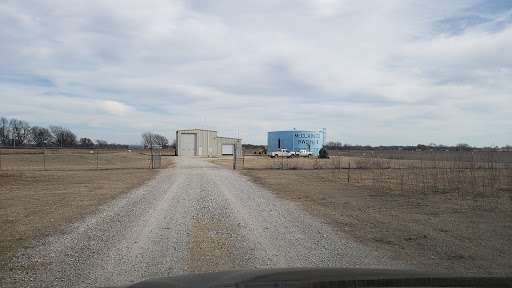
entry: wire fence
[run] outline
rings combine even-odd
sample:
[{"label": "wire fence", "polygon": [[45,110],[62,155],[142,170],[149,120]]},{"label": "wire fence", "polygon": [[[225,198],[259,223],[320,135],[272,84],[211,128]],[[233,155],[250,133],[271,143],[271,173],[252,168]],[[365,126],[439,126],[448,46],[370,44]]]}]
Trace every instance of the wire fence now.
[{"label": "wire fence", "polygon": [[496,151],[377,151],[329,151],[329,159],[276,158],[258,159],[259,166],[247,162],[246,167],[260,169],[309,170],[324,170],[326,176],[330,176],[341,182],[401,192],[441,193],[446,192],[455,192],[463,199],[467,197],[492,197],[496,199],[505,194],[512,198],[512,153]]},{"label": "wire fence", "polygon": [[[365,151],[364,150],[330,150],[328,155],[350,157],[365,159],[396,160],[409,160],[407,161],[387,161],[394,166],[389,168],[422,168],[421,164],[434,165],[441,165],[442,167],[449,168],[448,166],[455,164],[460,165],[466,165],[470,162],[480,166],[476,168],[491,168],[495,164],[508,164],[512,163],[512,153],[492,150],[466,151],[435,151],[431,150],[425,151],[386,150]],[[403,167],[405,165],[412,167]]]},{"label": "wire fence", "polygon": [[92,149],[73,149],[45,148],[37,149],[16,147],[16,149],[11,149],[0,146],[0,170],[29,170],[52,171],[75,170],[91,170],[114,169],[154,169],[161,168],[162,165],[160,149],[153,151],[149,149],[141,150],[114,150]]}]

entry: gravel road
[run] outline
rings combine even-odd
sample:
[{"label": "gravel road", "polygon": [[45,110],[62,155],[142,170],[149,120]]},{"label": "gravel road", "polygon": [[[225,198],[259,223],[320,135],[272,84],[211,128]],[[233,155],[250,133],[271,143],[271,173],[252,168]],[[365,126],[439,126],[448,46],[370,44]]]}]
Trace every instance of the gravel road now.
[{"label": "gravel road", "polygon": [[[162,171],[156,178],[128,194],[100,208],[88,218],[67,228],[63,232],[36,243],[35,248],[27,249],[15,257],[10,265],[12,270],[8,276],[12,286],[37,287],[84,287],[122,285],[151,278],[193,273],[252,268],[291,267],[330,267],[407,268],[404,264],[387,259],[378,253],[352,241],[302,210],[292,202],[276,198],[271,193],[256,186],[243,176],[229,168],[215,165],[203,158],[175,157],[175,165]],[[32,273],[20,273],[18,267],[32,267]]]}]

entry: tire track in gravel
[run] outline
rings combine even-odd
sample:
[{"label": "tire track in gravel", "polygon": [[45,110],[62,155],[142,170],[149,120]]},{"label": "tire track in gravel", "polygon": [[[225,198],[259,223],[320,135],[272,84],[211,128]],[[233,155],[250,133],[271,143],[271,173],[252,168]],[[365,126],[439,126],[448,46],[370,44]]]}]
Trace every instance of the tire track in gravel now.
[{"label": "tire track in gravel", "polygon": [[[203,162],[203,178],[209,186],[202,190],[201,203],[206,203],[198,213],[200,229],[195,230],[194,237],[200,237],[200,241],[192,241],[193,246],[187,253],[189,259],[198,259],[192,271],[203,272],[251,268],[288,267],[353,267],[376,268],[407,268],[402,264],[385,258],[375,251],[348,240],[329,226],[300,209],[294,203],[277,198],[269,192],[258,187],[237,172],[225,167],[220,167],[210,163],[204,163],[205,159],[193,159]],[[204,261],[209,255],[202,255],[207,252],[216,255],[215,261]],[[200,243],[209,248],[201,250],[195,242]],[[215,237],[219,235],[228,236],[228,238]],[[226,252],[226,247],[231,250]]]},{"label": "tire track in gravel", "polygon": [[219,193],[219,188],[214,180],[220,170],[226,168],[220,166],[212,165],[201,159],[196,165],[200,167],[193,172],[199,174],[192,178],[202,180],[195,190],[199,195],[193,217],[195,221],[193,228],[193,237],[189,243],[189,248],[186,255],[187,261],[187,270],[192,273],[198,273],[231,270],[245,268],[240,260],[244,258],[244,252],[239,237],[240,233],[233,224],[229,204]]},{"label": "tire track in gravel", "polygon": [[184,244],[188,242],[191,234],[189,227],[191,220],[187,212],[192,208],[191,204],[195,202],[194,194],[183,196],[180,192],[186,177],[182,174],[177,173],[168,187],[163,188],[166,192],[163,197],[147,205],[141,204],[140,208],[147,212],[139,219],[134,219],[137,224],[127,232],[129,236],[110,246],[105,256],[98,259],[90,265],[94,272],[86,272],[94,277],[108,273],[108,277],[117,283],[127,283],[168,275],[180,274],[185,271],[182,254],[187,250]]},{"label": "tire track in gravel", "polygon": [[301,210],[295,203],[281,199],[251,183],[247,178],[232,170],[226,169],[218,172],[214,180],[220,188],[224,197],[229,204],[234,221],[233,225],[240,227],[242,240],[244,239],[245,250],[252,253],[251,259],[254,266],[258,268],[279,267],[338,267],[407,269],[407,265],[385,258],[375,251],[349,240],[343,235],[320,220]]}]

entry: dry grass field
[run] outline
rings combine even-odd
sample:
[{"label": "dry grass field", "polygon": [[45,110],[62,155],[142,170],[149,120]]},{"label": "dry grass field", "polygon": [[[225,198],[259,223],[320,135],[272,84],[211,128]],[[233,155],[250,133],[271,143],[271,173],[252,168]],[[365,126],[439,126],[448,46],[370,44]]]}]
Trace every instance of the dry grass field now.
[{"label": "dry grass field", "polygon": [[[137,169],[150,168],[151,162],[151,154],[150,150],[136,150],[129,152],[125,150],[100,150],[78,149],[19,149],[15,150],[9,149],[0,149],[1,159],[1,170],[34,170],[57,171],[110,169]],[[174,150],[169,149],[167,150],[162,150],[162,155],[174,155]]]},{"label": "dry grass field", "polygon": [[[42,168],[42,154],[40,150],[4,150],[2,152],[2,170],[0,170],[0,235],[0,267],[5,267],[10,254],[44,237],[57,232],[68,224],[72,223],[89,214],[94,212],[97,207],[139,186],[143,183],[153,178],[159,171],[150,169],[150,152],[146,150],[132,151],[99,151],[99,167],[95,155],[83,150],[66,150],[46,151],[46,172]],[[162,160],[162,166],[166,167],[172,164],[172,159],[164,156]],[[164,155],[173,155],[174,151],[162,151]]]},{"label": "dry grass field", "polygon": [[[439,160],[440,156],[429,160],[426,156],[422,159],[406,158],[402,160],[381,158],[369,156],[364,157],[362,152],[357,156],[332,156],[328,159],[309,158],[272,158],[264,156],[246,156],[244,162],[244,169],[287,170],[321,170],[332,178],[332,181],[343,182],[362,187],[384,189],[402,192],[427,193],[456,193],[463,199],[467,197],[478,198],[485,200],[494,200],[499,199],[500,191],[510,191],[512,187],[512,153],[496,153],[499,157],[495,155],[489,158],[495,161],[485,162],[471,160],[471,154],[449,152],[442,156],[445,160]],[[232,167],[232,159],[225,158],[214,160],[215,163]],[[240,168],[242,162],[238,160],[237,164]]]},{"label": "dry grass field", "polygon": [[[258,157],[245,157],[245,168],[240,172],[251,178],[253,182],[273,192],[279,197],[297,202],[306,210],[358,241],[396,258],[405,260],[418,269],[468,273],[483,275],[512,275],[512,174],[509,162],[478,163],[469,161],[440,160],[436,163],[424,159],[422,164],[416,159],[384,159],[376,157],[365,158],[362,152],[359,157],[333,156],[329,159],[297,159]],[[231,166],[232,159],[215,159],[214,163]],[[350,161],[351,170],[347,169]]]}]

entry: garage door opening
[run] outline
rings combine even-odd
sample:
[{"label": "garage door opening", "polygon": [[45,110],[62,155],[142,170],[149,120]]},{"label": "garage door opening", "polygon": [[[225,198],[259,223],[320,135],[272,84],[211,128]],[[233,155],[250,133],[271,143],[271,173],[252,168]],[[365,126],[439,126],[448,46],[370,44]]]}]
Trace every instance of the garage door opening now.
[{"label": "garage door opening", "polygon": [[185,156],[195,156],[196,154],[196,147],[197,135],[195,134],[182,134],[181,137],[181,148],[180,155]]},{"label": "garage door opening", "polygon": [[234,153],[234,144],[222,144],[222,155],[233,155]]}]

